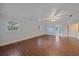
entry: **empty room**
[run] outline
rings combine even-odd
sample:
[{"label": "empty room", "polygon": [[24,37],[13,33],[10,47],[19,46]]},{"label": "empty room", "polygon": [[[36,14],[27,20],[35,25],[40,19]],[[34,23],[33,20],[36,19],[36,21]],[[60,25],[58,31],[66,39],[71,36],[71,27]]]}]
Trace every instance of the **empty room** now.
[{"label": "empty room", "polygon": [[79,56],[79,3],[0,3],[0,56]]}]

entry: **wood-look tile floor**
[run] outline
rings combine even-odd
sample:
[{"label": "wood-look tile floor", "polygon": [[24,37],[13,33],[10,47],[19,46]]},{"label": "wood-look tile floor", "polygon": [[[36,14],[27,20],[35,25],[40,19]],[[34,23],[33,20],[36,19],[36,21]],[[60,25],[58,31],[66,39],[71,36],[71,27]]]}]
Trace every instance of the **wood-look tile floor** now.
[{"label": "wood-look tile floor", "polygon": [[79,56],[79,40],[75,38],[61,37],[48,35],[45,35],[41,36],[34,38],[22,41],[8,45],[0,47],[0,56]]}]

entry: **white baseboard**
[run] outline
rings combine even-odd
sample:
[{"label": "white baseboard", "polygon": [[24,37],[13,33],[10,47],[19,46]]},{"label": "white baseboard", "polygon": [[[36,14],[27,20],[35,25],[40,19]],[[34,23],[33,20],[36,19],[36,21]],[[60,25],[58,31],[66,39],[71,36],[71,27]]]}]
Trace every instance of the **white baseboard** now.
[{"label": "white baseboard", "polygon": [[36,37],[43,35],[45,34],[43,32],[42,34],[38,34],[31,36],[30,36],[23,38],[20,39],[15,41],[6,42],[0,43],[0,46],[3,46],[11,44],[17,42],[24,40],[25,40]]}]

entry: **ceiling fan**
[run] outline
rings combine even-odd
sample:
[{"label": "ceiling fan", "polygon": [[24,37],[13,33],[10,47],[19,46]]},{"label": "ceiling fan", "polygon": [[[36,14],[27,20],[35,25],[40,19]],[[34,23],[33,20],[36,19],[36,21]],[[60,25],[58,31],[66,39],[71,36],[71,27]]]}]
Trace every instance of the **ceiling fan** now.
[{"label": "ceiling fan", "polygon": [[55,21],[63,19],[67,17],[69,13],[67,11],[63,10],[59,11],[59,10],[55,8],[54,10],[53,8],[51,14],[47,17],[42,17],[42,19],[49,20],[50,21],[54,21],[55,23]]}]

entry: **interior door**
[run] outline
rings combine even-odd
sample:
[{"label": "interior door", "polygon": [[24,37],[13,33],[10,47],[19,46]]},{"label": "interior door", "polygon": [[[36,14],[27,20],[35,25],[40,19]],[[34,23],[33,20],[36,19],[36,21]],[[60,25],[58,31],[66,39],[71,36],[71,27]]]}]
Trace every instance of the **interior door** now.
[{"label": "interior door", "polygon": [[75,24],[70,24],[69,27],[69,35],[70,37],[74,37],[77,38],[78,36],[78,24],[77,23]]}]

